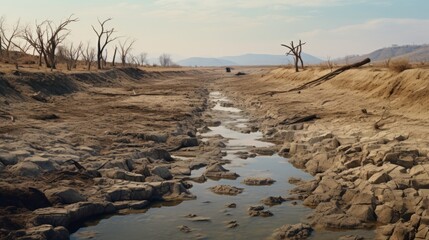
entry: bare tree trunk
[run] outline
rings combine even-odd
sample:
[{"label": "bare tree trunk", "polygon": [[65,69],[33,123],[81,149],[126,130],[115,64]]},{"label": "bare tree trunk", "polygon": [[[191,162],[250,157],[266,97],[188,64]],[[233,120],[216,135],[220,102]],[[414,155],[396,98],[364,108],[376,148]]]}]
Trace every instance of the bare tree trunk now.
[{"label": "bare tree trunk", "polygon": [[114,54],[113,55],[112,66],[115,66],[115,62],[117,50],[117,46],[115,46]]}]

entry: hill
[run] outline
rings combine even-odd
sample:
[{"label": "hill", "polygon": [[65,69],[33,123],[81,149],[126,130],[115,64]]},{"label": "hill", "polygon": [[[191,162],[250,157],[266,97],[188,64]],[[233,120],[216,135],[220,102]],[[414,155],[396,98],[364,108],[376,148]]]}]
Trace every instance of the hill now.
[{"label": "hill", "polygon": [[[360,61],[366,58],[370,58],[374,62],[381,61],[385,61],[389,59],[407,59],[411,62],[429,62],[429,45],[411,45],[397,46],[395,45],[393,46],[379,49],[367,54],[362,55],[358,56],[347,57],[347,62],[355,62]],[[345,58],[336,60],[340,63],[345,63]]]},{"label": "hill", "polygon": [[[267,65],[284,65],[293,63],[293,58],[290,56],[281,55],[259,54],[243,54],[245,55],[233,56],[227,56],[218,58],[214,58],[194,57],[182,60],[177,62],[180,66],[236,66],[240,65],[244,66]],[[303,53],[302,56],[305,64],[317,64],[323,61],[318,58],[308,54]]]}]

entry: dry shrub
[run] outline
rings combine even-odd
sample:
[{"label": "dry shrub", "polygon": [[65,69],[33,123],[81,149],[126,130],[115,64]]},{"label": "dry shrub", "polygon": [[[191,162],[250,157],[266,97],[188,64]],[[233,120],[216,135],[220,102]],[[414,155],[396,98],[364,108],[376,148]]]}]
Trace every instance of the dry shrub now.
[{"label": "dry shrub", "polygon": [[398,60],[394,60],[390,61],[389,65],[388,66],[390,70],[394,71],[399,73],[400,72],[404,71],[408,69],[411,69],[411,64],[410,64],[408,59],[396,59]]}]

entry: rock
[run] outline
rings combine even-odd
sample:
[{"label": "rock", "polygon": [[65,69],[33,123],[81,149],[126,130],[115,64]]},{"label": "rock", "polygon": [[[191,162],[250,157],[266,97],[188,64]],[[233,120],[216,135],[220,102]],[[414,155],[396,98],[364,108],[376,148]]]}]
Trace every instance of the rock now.
[{"label": "rock", "polygon": [[274,183],[276,181],[270,178],[251,177],[249,177],[243,180],[243,182],[244,184],[249,185],[270,185]]},{"label": "rock", "polygon": [[4,207],[13,206],[20,208],[25,208],[30,210],[34,210],[40,208],[50,207],[52,205],[46,197],[44,193],[35,188],[29,187],[21,187],[13,185],[4,184],[0,184],[0,207]]},{"label": "rock", "polygon": [[372,184],[376,184],[385,183],[391,180],[390,176],[384,172],[378,172],[371,176],[368,180],[368,182]]},{"label": "rock", "polygon": [[420,225],[418,229],[416,234],[415,235],[416,239],[426,239],[424,240],[428,239],[429,235],[429,227],[426,225]]},{"label": "rock", "polygon": [[192,231],[191,228],[187,227],[189,226],[184,225],[180,225],[179,227],[178,225],[178,228],[181,232],[188,233]]},{"label": "rock", "polygon": [[235,203],[229,203],[231,204],[227,204],[226,207],[229,208],[236,208],[237,204]]},{"label": "rock", "polygon": [[47,224],[42,225],[28,228],[24,230],[20,230],[15,232],[10,233],[9,236],[13,239],[36,239],[59,240],[68,240],[69,238],[69,231],[64,227],[60,226],[55,228],[51,225]]},{"label": "rock", "polygon": [[267,210],[264,210],[264,206],[250,206],[248,209],[248,214],[253,217],[259,216],[264,217],[269,217],[273,216],[273,213]]},{"label": "rock", "polygon": [[145,178],[145,181],[148,182],[161,182],[165,180],[165,179],[162,178],[156,175],[152,176],[150,176]]},{"label": "rock", "polygon": [[297,240],[306,239],[310,237],[311,233],[313,230],[310,225],[301,223],[296,224],[292,225],[287,224],[275,230],[271,237],[273,239],[278,239]]},{"label": "rock", "polygon": [[353,205],[347,210],[347,214],[348,214],[355,217],[359,220],[363,222],[370,222],[375,220],[375,216],[374,209],[372,205]]},{"label": "rock", "polygon": [[139,158],[146,157],[151,159],[158,160],[172,161],[174,160],[171,156],[169,152],[163,149],[155,148],[136,154],[138,155],[137,158]]},{"label": "rock", "polygon": [[237,195],[243,192],[243,188],[238,188],[233,186],[227,185],[216,185],[218,186],[211,187],[210,190],[215,193],[219,194],[228,195]]},{"label": "rock", "polygon": [[342,229],[353,229],[362,227],[362,225],[360,221],[356,218],[352,216],[350,216],[346,214],[334,214],[326,216],[325,216],[319,219],[319,221],[315,224],[322,226],[323,228]]},{"label": "rock", "polygon": [[152,175],[156,175],[166,180],[169,180],[173,178],[172,174],[171,173],[167,167],[163,166],[154,166],[156,167],[152,168],[151,173]]},{"label": "rock", "polygon": [[14,165],[18,163],[18,157],[16,155],[8,153],[0,153],[0,163],[1,163],[6,166],[10,165]]},{"label": "rock", "polygon": [[236,220],[232,220],[227,222],[226,221],[227,228],[235,228],[239,226],[239,225]]},{"label": "rock", "polygon": [[142,185],[140,186],[113,186],[108,189],[105,194],[106,194],[106,200],[112,202],[128,200],[147,200],[151,199],[154,193],[154,187],[147,185]]},{"label": "rock", "polygon": [[25,161],[22,161],[12,166],[9,170],[12,174],[16,176],[33,177],[37,177],[41,175],[43,171],[38,165],[32,162]]},{"label": "rock", "polygon": [[170,172],[174,175],[183,175],[187,176],[191,175],[191,169],[189,167],[183,166],[175,166],[177,167],[173,167]]},{"label": "rock", "polygon": [[52,207],[46,208],[41,208],[32,212],[35,216],[32,221],[36,225],[49,224],[53,226],[63,226],[67,227],[74,223],[81,222],[86,219],[100,215],[105,214],[110,214],[116,211],[116,210],[112,203],[106,202],[81,202],[69,205],[64,208],[56,208]]},{"label": "rock", "polygon": [[127,209],[135,209],[137,210],[146,208],[150,203],[150,202],[146,200],[141,200],[143,201],[118,201],[113,203],[114,207],[118,210]]},{"label": "rock", "polygon": [[287,200],[285,199],[284,198],[280,196],[276,197],[271,196],[266,198],[260,201],[264,204],[270,206],[281,204]]},{"label": "rock", "polygon": [[104,165],[103,169],[118,169],[126,171],[131,171],[134,169],[130,169],[128,165],[126,160],[124,159],[114,159],[116,160],[111,160],[109,161]]},{"label": "rock", "polygon": [[181,144],[180,145],[182,148],[198,146],[199,144],[198,139],[194,137],[192,138],[186,138],[181,140]]},{"label": "rock", "polygon": [[44,157],[36,156],[32,156],[24,159],[24,163],[25,161],[33,163],[37,165],[44,171],[49,172],[57,170],[57,164],[52,160]]},{"label": "rock", "polygon": [[239,175],[224,168],[219,162],[208,167],[207,168],[204,174],[207,177],[218,179],[224,178],[227,179],[233,179],[233,180],[239,177]]},{"label": "rock", "polygon": [[57,187],[59,188],[48,189],[45,193],[51,203],[71,204],[79,202],[86,201],[86,198],[80,194],[77,190],[67,187]]},{"label": "rock", "polygon": [[387,203],[385,204],[376,206],[375,213],[377,217],[377,221],[384,224],[393,223],[394,223],[399,220],[400,216],[398,212],[395,211],[392,203]]},{"label": "rock", "polygon": [[395,239],[406,240],[410,240],[414,239],[415,236],[414,229],[409,223],[406,223],[398,222],[395,227],[391,237],[389,238],[393,240]]},{"label": "rock", "polygon": [[256,148],[252,149],[252,151],[253,152],[259,155],[270,156],[271,156],[276,153],[276,151],[270,148]]},{"label": "rock", "polygon": [[140,174],[144,176],[145,177],[147,177],[151,175],[150,172],[149,168],[147,164],[141,164],[137,166],[136,166],[134,170],[132,171],[138,174]]},{"label": "rock", "polygon": [[301,183],[305,182],[300,178],[291,177],[288,179],[288,183],[296,185],[300,183]]},{"label": "rock", "polygon": [[145,176],[141,175],[141,174],[129,172],[121,169],[106,169],[104,170],[100,170],[101,174],[105,177],[113,179],[120,179],[129,181],[140,182],[144,182],[145,180]]},{"label": "rock", "polygon": [[207,217],[196,216],[194,217],[190,217],[189,220],[193,222],[210,222],[211,220],[211,218]]}]

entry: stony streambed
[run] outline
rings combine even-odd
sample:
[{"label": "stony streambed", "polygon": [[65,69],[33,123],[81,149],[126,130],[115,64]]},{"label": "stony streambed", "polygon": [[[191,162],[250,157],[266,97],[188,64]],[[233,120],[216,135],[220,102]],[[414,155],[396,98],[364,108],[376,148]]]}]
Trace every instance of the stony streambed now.
[{"label": "stony streambed", "polygon": [[[166,202],[152,203],[149,209],[132,212],[127,212],[123,215],[116,215],[100,220],[86,222],[78,231],[71,235],[71,239],[85,239],[89,238],[104,239],[117,239],[121,238],[132,239],[199,239],[263,239],[271,236],[274,230],[286,224],[297,224],[304,221],[313,210],[302,205],[301,201],[294,199],[288,199],[288,191],[295,187],[287,181],[292,177],[307,180],[311,179],[310,175],[294,167],[284,158],[276,154],[275,145],[270,143],[261,141],[262,133],[255,130],[254,125],[239,108],[234,108],[232,103],[218,92],[211,92],[209,98],[212,109],[206,113],[211,121],[210,128],[198,133],[203,145],[216,143],[222,151],[224,156],[220,162],[226,162],[222,167],[226,171],[214,172],[207,171],[214,165],[192,171],[191,177],[197,177],[203,174],[210,176],[206,182],[193,184],[191,191],[197,199],[181,202]],[[311,238],[316,239],[336,239],[343,235],[353,234],[370,237],[373,235],[372,231],[361,230],[342,232],[313,232]],[[235,187],[243,191],[235,195],[216,194],[210,189],[217,186]],[[271,179],[276,182],[266,185],[252,185],[250,180],[255,179]],[[270,197],[274,199],[282,199],[283,203],[272,205],[272,203],[260,202]],[[193,157],[173,156],[178,159],[183,158],[188,160]]]}]

